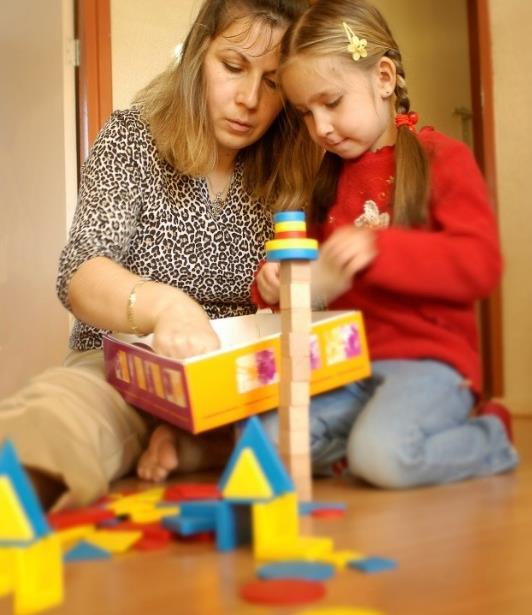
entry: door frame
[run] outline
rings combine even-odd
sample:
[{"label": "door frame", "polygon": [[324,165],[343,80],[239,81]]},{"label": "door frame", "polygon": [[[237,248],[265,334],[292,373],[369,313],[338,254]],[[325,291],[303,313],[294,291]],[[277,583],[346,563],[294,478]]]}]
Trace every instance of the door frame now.
[{"label": "door frame", "polygon": [[[80,58],[77,83],[78,103],[78,127],[79,161],[81,165],[86,158],[90,146],[112,110],[111,8],[109,0],[76,0],[76,25],[80,48]],[[494,127],[494,111],[489,0],[466,0],[467,4],[474,138],[474,152],[478,163],[485,177],[495,209],[497,209],[496,170]],[[502,320],[502,289],[498,287],[489,298],[480,303],[480,334],[484,380],[483,397],[502,397],[504,393]]]}]

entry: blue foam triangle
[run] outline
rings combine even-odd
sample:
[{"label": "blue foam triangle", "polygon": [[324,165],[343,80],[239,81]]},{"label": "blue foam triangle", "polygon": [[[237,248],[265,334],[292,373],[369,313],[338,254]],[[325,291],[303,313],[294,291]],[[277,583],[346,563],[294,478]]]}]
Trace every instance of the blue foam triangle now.
[{"label": "blue foam triangle", "polygon": [[234,449],[218,484],[219,489],[223,492],[243,450],[248,447],[252,449],[261,468],[272,489],[274,497],[295,490],[293,482],[282,463],[274,446],[266,434],[259,419],[252,416],[247,422],[241,436]]},{"label": "blue foam triangle", "polygon": [[32,527],[34,534],[34,540],[43,537],[51,533],[50,527],[47,521],[43,510],[32,485],[17,457],[16,451],[13,445],[9,440],[5,440],[0,449],[0,475],[4,475],[8,477],[12,484],[13,489],[19,498],[20,505],[24,511]]},{"label": "blue foam triangle", "polygon": [[111,555],[109,552],[95,545],[93,545],[85,541],[81,541],[64,555],[64,562],[73,562],[91,560],[111,559]]}]

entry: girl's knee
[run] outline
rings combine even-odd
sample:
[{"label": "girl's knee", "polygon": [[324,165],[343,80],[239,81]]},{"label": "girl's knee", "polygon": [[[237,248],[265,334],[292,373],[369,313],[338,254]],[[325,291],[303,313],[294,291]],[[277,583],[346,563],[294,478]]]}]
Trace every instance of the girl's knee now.
[{"label": "girl's knee", "polygon": [[395,439],[377,434],[371,434],[367,430],[353,433],[350,439],[347,451],[348,465],[350,473],[378,487],[390,489],[400,489],[412,486],[414,481],[412,471],[415,467],[415,461],[411,454]]}]

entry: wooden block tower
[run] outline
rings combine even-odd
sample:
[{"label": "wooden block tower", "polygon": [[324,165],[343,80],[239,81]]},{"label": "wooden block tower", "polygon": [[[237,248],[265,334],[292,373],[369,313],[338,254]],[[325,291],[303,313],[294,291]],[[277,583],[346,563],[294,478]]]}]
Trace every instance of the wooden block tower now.
[{"label": "wooden block tower", "polygon": [[280,455],[294,482],[300,500],[312,500],[312,488],[310,445],[309,410],[311,304],[310,295],[310,262],[318,257],[318,245],[316,240],[307,238],[305,216],[302,211],[276,213],[274,217],[275,229],[275,238],[266,243],[266,260],[280,262],[281,354],[279,421],[279,441]]}]

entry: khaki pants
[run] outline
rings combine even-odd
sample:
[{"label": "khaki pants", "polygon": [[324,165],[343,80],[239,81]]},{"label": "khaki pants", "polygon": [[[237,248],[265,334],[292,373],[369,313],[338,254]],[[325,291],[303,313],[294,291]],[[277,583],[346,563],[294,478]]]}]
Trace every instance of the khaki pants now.
[{"label": "khaki pants", "polygon": [[104,371],[103,350],[73,352],[68,355],[63,366],[47,370],[30,381],[27,386],[11,397],[0,402],[0,442],[7,438],[12,441],[23,464],[46,472],[64,481],[68,490],[55,507],[85,505],[107,492],[111,481],[127,474],[134,466],[146,443],[148,432],[148,421],[136,410],[124,401],[120,394],[105,380]]}]

